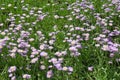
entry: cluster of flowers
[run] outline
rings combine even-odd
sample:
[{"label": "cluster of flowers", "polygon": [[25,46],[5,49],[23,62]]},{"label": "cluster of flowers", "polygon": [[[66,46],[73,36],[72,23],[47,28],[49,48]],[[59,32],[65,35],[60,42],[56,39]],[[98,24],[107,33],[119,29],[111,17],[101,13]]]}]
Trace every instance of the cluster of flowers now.
[{"label": "cluster of flowers", "polygon": [[[108,2],[101,6],[101,12],[97,12],[96,8],[92,2],[86,0],[78,1],[77,1],[71,4],[66,8],[68,9],[60,8],[60,10],[67,10],[72,12],[68,15],[64,16],[55,14],[54,17],[56,19],[62,19],[67,18],[69,22],[70,21],[79,21],[80,26],[78,25],[72,25],[74,24],[68,25],[66,24],[63,26],[66,31],[66,32],[63,30],[65,37],[62,42],[68,44],[68,48],[67,46],[64,50],[56,50],[55,44],[56,40],[57,42],[56,35],[63,31],[57,30],[57,25],[54,26],[53,32],[48,33],[49,39],[46,39],[46,36],[41,28],[40,30],[38,29],[42,26],[36,28],[36,25],[42,22],[45,18],[50,16],[48,12],[44,13],[42,12],[42,8],[33,7],[28,9],[29,5],[30,4],[24,4],[26,5],[21,7],[21,10],[26,13],[20,14],[16,14],[11,12],[7,15],[10,16],[4,20],[10,22],[9,26],[8,24],[8,29],[2,30],[0,32],[0,36],[4,37],[0,39],[0,50],[1,54],[3,52],[2,50],[3,48],[7,48],[8,52],[7,56],[11,57],[12,58],[16,58],[16,55],[19,55],[24,58],[28,58],[29,64],[25,64],[28,66],[34,65],[35,64],[39,64],[40,70],[47,70],[46,75],[47,78],[51,78],[54,74],[54,68],[60,71],[65,71],[69,73],[70,75],[73,71],[73,69],[72,65],[70,66],[64,66],[64,61],[65,61],[64,57],[70,54],[70,58],[80,56],[80,50],[85,47],[80,44],[84,41],[88,42],[91,38],[91,33],[95,31],[97,27],[98,28],[103,32],[101,33],[96,33],[94,34],[98,36],[93,38],[93,41],[97,41],[96,42],[95,46],[101,48],[101,50],[106,51],[110,53],[110,57],[114,57],[115,53],[118,53],[119,51],[120,44],[116,42],[115,43],[114,37],[116,37],[120,35],[120,31],[118,27],[118,25],[114,24],[115,20],[112,20],[115,16],[120,17],[119,15],[120,9],[120,4],[119,0],[113,0]],[[16,74],[18,67],[14,65],[11,65],[8,70],[9,76],[11,80],[15,80],[16,78]],[[29,79],[33,76],[31,74],[25,73],[27,74],[22,74],[23,79]],[[89,66],[88,69],[89,71],[93,71],[94,66]],[[4,27],[5,25],[4,23],[0,23],[0,27]],[[46,61],[51,65],[46,66],[44,62]],[[8,4],[8,7],[11,8],[13,4]],[[5,10],[4,6],[3,8],[2,6],[1,10]],[[22,5],[24,2],[24,0],[22,0],[21,3]],[[30,70],[30,67],[25,68]],[[45,5],[49,7],[50,4]],[[52,6],[53,6],[58,4],[52,4]],[[15,10],[18,7],[14,7]],[[104,15],[108,13],[110,15]],[[63,4],[68,4],[67,2]],[[2,54],[3,56],[7,54]],[[17,18],[19,19],[17,22]],[[115,11],[112,10],[116,9],[115,10]]]}]

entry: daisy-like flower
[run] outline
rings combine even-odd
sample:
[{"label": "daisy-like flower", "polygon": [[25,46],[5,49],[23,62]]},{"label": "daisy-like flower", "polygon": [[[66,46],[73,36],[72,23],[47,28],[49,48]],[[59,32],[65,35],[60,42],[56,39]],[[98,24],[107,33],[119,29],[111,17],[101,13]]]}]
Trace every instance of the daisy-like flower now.
[{"label": "daisy-like flower", "polygon": [[15,72],[17,68],[15,67],[17,66],[11,66],[8,70],[9,73]]},{"label": "daisy-like flower", "polygon": [[34,63],[38,61],[38,58],[33,58],[31,61],[31,63]]},{"label": "daisy-like flower", "polygon": [[51,45],[53,45],[55,41],[56,40],[50,40],[49,43]]},{"label": "daisy-like flower", "polygon": [[54,71],[50,70],[48,71],[46,76],[48,77],[46,78],[51,78],[53,76],[53,72]]},{"label": "daisy-like flower", "polygon": [[68,49],[73,52],[79,51],[76,49],[77,48],[73,46]]},{"label": "daisy-like flower", "polygon": [[14,75],[11,73],[10,72],[9,77],[12,77]]},{"label": "daisy-like flower", "polygon": [[31,75],[27,74],[23,74],[22,78],[23,77],[25,79],[30,79],[31,77]]},{"label": "daisy-like flower", "polygon": [[62,69],[63,71],[67,71],[69,69],[67,67],[63,67]]},{"label": "daisy-like flower", "polygon": [[11,7],[12,5],[13,4],[8,4],[8,7]]},{"label": "daisy-like flower", "polygon": [[58,70],[62,70],[62,67],[60,63],[54,65]]},{"label": "daisy-like flower", "polygon": [[14,76],[10,78],[12,79],[10,80],[16,80],[16,76]]},{"label": "daisy-like flower", "polygon": [[88,7],[89,9],[94,10],[94,6],[93,5],[89,5]]},{"label": "daisy-like flower", "polygon": [[42,21],[44,19],[45,15],[40,15],[38,18],[39,21]]},{"label": "daisy-like flower", "polygon": [[108,45],[103,45],[102,50],[106,51],[110,50],[109,49]]},{"label": "daisy-like flower", "polygon": [[41,49],[39,50],[44,50],[45,48],[44,44],[43,44],[42,45],[41,44],[39,48]]},{"label": "daisy-like flower", "polygon": [[41,56],[45,57],[49,54],[47,53],[43,51],[43,52],[40,53],[40,57]]},{"label": "daisy-like flower", "polygon": [[4,48],[2,47],[4,46],[0,45],[0,49]]},{"label": "daisy-like flower", "polygon": [[54,18],[57,19],[60,17],[58,15],[54,15]]},{"label": "daisy-like flower", "polygon": [[72,47],[73,46],[77,43],[74,39],[72,42],[71,42]]},{"label": "daisy-like flower", "polygon": [[41,65],[40,68],[41,70],[45,70],[46,66],[45,68],[45,65]]},{"label": "daisy-like flower", "polygon": [[119,0],[112,0],[112,3],[115,4],[119,2]]},{"label": "daisy-like flower", "polygon": [[68,67],[68,71],[73,72],[73,68],[72,67]]},{"label": "daisy-like flower", "polygon": [[29,40],[30,42],[34,41],[34,38],[30,38]]},{"label": "daisy-like flower", "polygon": [[91,67],[88,67],[88,71],[93,71],[93,66],[89,66]]},{"label": "daisy-like flower", "polygon": [[3,23],[0,23],[0,27],[3,26]]},{"label": "daisy-like flower", "polygon": [[15,53],[11,53],[10,56],[13,58],[15,58]]},{"label": "daisy-like flower", "polygon": [[116,54],[112,53],[109,55],[111,58],[115,56],[115,55]]},{"label": "daisy-like flower", "polygon": [[56,52],[55,55],[59,57],[63,55],[62,54],[61,52]]}]

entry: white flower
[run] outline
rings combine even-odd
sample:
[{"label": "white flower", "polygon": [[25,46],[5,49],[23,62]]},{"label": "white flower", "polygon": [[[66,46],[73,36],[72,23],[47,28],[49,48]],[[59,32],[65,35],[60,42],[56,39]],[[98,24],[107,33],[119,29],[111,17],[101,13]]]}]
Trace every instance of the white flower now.
[{"label": "white flower", "polygon": [[93,67],[91,65],[89,68],[88,66],[88,71],[93,71]]},{"label": "white flower", "polygon": [[67,71],[69,69],[67,67],[63,67],[62,69],[63,71]]},{"label": "white flower", "polygon": [[54,43],[54,40],[50,40],[49,43],[51,45],[55,44]]},{"label": "white flower", "polygon": [[0,26],[3,26],[3,23],[0,23]]},{"label": "white flower", "polygon": [[103,45],[102,50],[106,51],[110,50],[109,49],[108,45]]},{"label": "white flower", "polygon": [[15,53],[11,53],[10,56],[13,58],[15,58]]},{"label": "white flower", "polygon": [[76,44],[76,41],[74,39],[71,43],[72,46]]},{"label": "white flower", "polygon": [[34,38],[30,38],[29,40],[30,42],[34,41]]},{"label": "white flower", "polygon": [[55,15],[54,18],[57,19],[60,17],[57,15]]},{"label": "white flower", "polygon": [[11,7],[12,5],[13,4],[8,4],[8,7]]},{"label": "white flower", "polygon": [[40,68],[41,70],[45,70],[43,69],[47,68],[43,65],[41,65]]}]

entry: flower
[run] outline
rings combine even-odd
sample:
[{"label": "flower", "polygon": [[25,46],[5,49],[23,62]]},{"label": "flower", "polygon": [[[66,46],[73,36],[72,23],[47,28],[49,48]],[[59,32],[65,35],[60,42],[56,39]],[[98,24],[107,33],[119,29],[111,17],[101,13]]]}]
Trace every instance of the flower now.
[{"label": "flower", "polygon": [[72,42],[71,40],[71,45],[73,46],[77,43],[74,39]]},{"label": "flower", "polygon": [[69,69],[67,67],[63,67],[62,69],[63,71],[67,71]]},{"label": "flower", "polygon": [[110,12],[112,10],[109,8],[105,8],[105,12]]},{"label": "flower", "polygon": [[11,53],[10,56],[13,58],[15,58],[15,53]]},{"label": "flower", "polygon": [[54,18],[57,19],[60,17],[58,15],[54,15]]},{"label": "flower", "polygon": [[31,75],[27,74],[23,74],[22,78],[23,77],[25,79],[30,79],[31,77]]},{"label": "flower", "polygon": [[62,70],[62,68],[61,64],[57,63],[59,64],[55,64],[55,66],[58,70]]},{"label": "flower", "polygon": [[109,55],[111,58],[115,56],[115,55],[116,54],[112,53]]},{"label": "flower", "polygon": [[68,49],[73,52],[74,52],[78,51],[76,47],[73,46]]},{"label": "flower", "polygon": [[12,79],[10,80],[16,80],[16,76],[14,76],[10,78]]},{"label": "flower", "polygon": [[38,61],[38,58],[33,58],[31,61],[31,63],[34,63]]},{"label": "flower", "polygon": [[9,77],[12,77],[14,75],[11,73],[10,72]]},{"label": "flower", "polygon": [[73,68],[72,67],[68,67],[68,71],[73,72]]},{"label": "flower", "polygon": [[93,71],[93,66],[89,66],[91,67],[88,67],[88,71]]},{"label": "flower", "polygon": [[119,2],[119,0],[112,0],[112,3],[115,4]]},{"label": "flower", "polygon": [[94,10],[94,6],[93,5],[89,5],[88,7],[89,9]]},{"label": "flower", "polygon": [[55,55],[59,57],[63,55],[62,54],[61,52],[56,52]]},{"label": "flower", "polygon": [[44,19],[45,15],[40,15],[38,18],[39,21],[42,21]]},{"label": "flower", "polygon": [[45,57],[49,54],[47,53],[43,51],[43,52],[40,53],[40,57],[41,56]]},{"label": "flower", "polygon": [[51,45],[53,45],[55,40],[50,40],[49,43]]},{"label": "flower", "polygon": [[51,70],[50,69],[47,73],[47,78],[51,78],[53,75],[53,71]]},{"label": "flower", "polygon": [[39,50],[44,50],[45,49],[45,45],[43,44],[42,45],[41,44],[39,48],[41,49]]},{"label": "flower", "polygon": [[103,45],[102,50],[106,51],[110,50],[109,49],[108,45]]},{"label": "flower", "polygon": [[16,66],[11,66],[8,70],[9,73],[15,72],[16,70]]},{"label": "flower", "polygon": [[41,65],[40,68],[41,70],[45,70],[43,69],[47,68],[43,65]]}]

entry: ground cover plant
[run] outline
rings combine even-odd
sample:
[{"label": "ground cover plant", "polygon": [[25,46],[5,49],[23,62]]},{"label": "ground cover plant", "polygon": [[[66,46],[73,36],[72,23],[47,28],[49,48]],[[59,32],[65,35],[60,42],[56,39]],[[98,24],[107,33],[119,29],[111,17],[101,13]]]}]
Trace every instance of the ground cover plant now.
[{"label": "ground cover plant", "polygon": [[118,0],[0,0],[0,80],[119,80],[120,78],[120,38],[120,1]]}]

